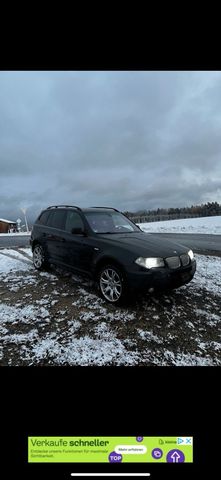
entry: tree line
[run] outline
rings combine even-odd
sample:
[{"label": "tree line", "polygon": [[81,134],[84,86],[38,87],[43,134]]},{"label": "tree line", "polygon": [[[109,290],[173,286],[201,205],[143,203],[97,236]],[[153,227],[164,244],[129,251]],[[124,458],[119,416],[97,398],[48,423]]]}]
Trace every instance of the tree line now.
[{"label": "tree line", "polygon": [[193,205],[190,207],[162,208],[158,208],[154,210],[140,210],[136,212],[131,212],[127,211],[123,213],[128,217],[139,222],[140,221],[150,221],[163,220],[183,218],[190,218],[199,217],[216,216],[221,215],[221,205],[216,202],[208,202],[205,204],[197,205]]}]

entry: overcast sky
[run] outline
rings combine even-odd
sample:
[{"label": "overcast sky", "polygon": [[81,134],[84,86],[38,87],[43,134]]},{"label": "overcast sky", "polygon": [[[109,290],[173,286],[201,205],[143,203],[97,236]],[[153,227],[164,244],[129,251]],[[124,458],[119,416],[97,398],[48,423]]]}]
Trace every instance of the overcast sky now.
[{"label": "overcast sky", "polygon": [[112,206],[121,210],[151,209],[161,207],[189,206],[210,201],[221,203],[221,72],[131,72],[0,72],[0,217],[14,219],[21,215],[18,207],[28,207],[28,214],[53,204],[75,204],[81,206]]}]

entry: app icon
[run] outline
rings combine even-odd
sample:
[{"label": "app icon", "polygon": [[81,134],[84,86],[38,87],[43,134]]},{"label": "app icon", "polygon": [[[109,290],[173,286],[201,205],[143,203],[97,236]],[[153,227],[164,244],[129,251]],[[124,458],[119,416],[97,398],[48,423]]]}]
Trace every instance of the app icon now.
[{"label": "app icon", "polygon": [[192,445],[192,437],[186,437],[186,445],[189,445],[187,444]]},{"label": "app icon", "polygon": [[178,438],[177,440],[177,444],[181,444],[184,443],[184,439],[182,438]]},{"label": "app icon", "polygon": [[163,456],[163,452],[160,448],[156,448],[152,450],[152,457],[155,459],[159,459]]},{"label": "app icon", "polygon": [[167,462],[172,463],[181,463],[185,461],[185,457],[183,452],[182,451],[177,449],[174,449],[169,451],[166,458]]},{"label": "app icon", "polygon": [[177,444],[192,445],[192,437],[178,437],[177,440]]},{"label": "app icon", "polygon": [[112,463],[120,463],[122,460],[122,455],[117,453],[114,451],[110,453],[108,459],[109,457],[109,462]]},{"label": "app icon", "polygon": [[142,442],[143,441],[143,437],[141,436],[137,437],[136,436],[136,440],[139,442]]}]

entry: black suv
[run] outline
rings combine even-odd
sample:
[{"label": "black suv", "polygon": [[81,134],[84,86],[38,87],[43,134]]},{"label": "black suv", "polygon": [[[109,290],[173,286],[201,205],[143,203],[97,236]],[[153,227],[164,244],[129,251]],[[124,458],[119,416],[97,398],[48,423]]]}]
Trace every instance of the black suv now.
[{"label": "black suv", "polygon": [[107,301],[113,303],[118,303],[125,297],[127,293],[136,290],[143,290],[147,292],[176,288],[188,283],[193,277],[196,269],[196,262],[193,256],[193,252],[184,246],[160,239],[152,234],[145,233],[134,223],[116,209],[107,207],[80,208],[76,206],[59,205],[49,207],[40,214],[33,227],[30,241],[33,253],[33,261],[35,268],[39,270],[51,263],[71,270],[77,273],[87,274],[97,281],[100,292]]}]

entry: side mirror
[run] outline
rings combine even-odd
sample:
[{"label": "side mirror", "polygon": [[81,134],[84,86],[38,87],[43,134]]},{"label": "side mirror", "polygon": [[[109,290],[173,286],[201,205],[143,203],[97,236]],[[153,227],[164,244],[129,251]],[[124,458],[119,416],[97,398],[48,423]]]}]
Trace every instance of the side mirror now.
[{"label": "side mirror", "polygon": [[78,228],[72,228],[71,233],[77,235],[84,235],[86,234],[84,229],[80,227],[76,227]]}]

